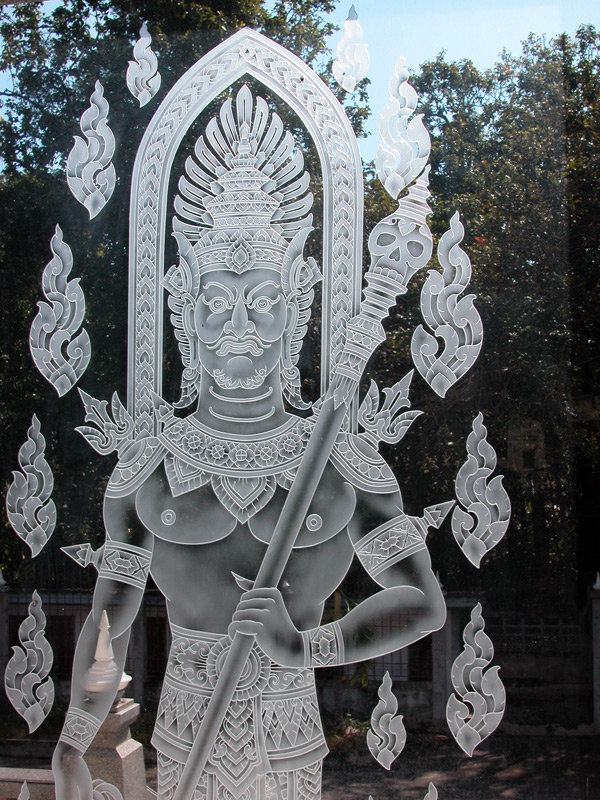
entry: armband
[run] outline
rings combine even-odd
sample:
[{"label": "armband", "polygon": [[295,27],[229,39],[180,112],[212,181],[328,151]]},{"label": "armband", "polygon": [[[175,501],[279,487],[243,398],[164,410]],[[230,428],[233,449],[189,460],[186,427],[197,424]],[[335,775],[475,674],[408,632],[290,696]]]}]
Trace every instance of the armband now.
[{"label": "armband", "polygon": [[344,663],[345,651],[342,631],[338,622],[333,622],[326,625],[311,629],[302,632],[302,636],[304,648],[304,667],[319,667],[340,665]]},{"label": "armband", "polygon": [[152,555],[151,551],[132,545],[107,539],[105,544],[101,566],[99,570],[99,577],[113,580],[128,584],[141,589],[145,587],[150,567]]},{"label": "armband", "polygon": [[426,525],[422,525],[422,532],[416,523],[419,519],[402,514],[379,526],[358,541],[354,546],[356,554],[371,577],[374,577],[398,562],[415,553],[426,548],[425,539],[427,531]]},{"label": "armband", "polygon": [[84,754],[91,744],[102,724],[98,718],[78,708],[71,707],[67,712],[60,737],[60,741],[66,743]]}]

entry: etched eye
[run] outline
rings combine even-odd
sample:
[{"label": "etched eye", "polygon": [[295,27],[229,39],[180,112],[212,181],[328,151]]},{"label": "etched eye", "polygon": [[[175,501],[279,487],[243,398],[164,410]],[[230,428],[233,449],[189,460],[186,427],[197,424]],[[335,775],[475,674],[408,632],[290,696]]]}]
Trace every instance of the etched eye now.
[{"label": "etched eye", "polygon": [[262,296],[257,298],[253,301],[251,305],[252,309],[258,312],[267,312],[271,309],[275,302],[266,296]]},{"label": "etched eye", "polygon": [[231,306],[227,299],[223,297],[217,297],[207,300],[203,298],[205,303],[207,304],[212,314],[213,313],[221,313],[229,309]]}]

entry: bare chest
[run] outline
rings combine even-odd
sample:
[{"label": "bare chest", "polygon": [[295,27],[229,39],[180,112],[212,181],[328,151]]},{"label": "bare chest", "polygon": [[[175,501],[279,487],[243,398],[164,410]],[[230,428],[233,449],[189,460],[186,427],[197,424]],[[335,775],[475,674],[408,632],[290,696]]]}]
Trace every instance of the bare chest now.
[{"label": "bare chest", "polygon": [[[252,585],[267,548],[266,544],[258,540],[250,531],[248,525],[236,524],[233,531],[227,536],[200,546],[155,539],[151,573],[158,588],[166,598],[171,622],[192,629],[225,633],[244,587]],[[324,602],[341,582],[351,563],[353,552],[349,539],[345,532],[341,532],[326,541],[296,549],[292,552],[279,585],[291,617],[299,629],[316,626],[320,619]]]},{"label": "bare chest", "polygon": [[[243,525],[258,542],[265,543],[269,542],[287,496],[287,491],[275,483],[265,493],[264,482],[255,486],[251,478],[248,482],[231,480],[223,487],[223,478],[215,486],[214,481],[179,496],[173,496],[163,472],[159,468],[138,492],[136,499],[136,511],[141,522],[157,539],[178,544],[200,545],[217,542],[230,536],[237,526]],[[353,488],[339,476],[333,467],[329,467],[325,472],[306,515],[296,543],[297,547],[311,547],[328,540],[345,528],[354,513],[355,495]],[[250,509],[246,514],[240,515],[239,508],[245,503]]]}]

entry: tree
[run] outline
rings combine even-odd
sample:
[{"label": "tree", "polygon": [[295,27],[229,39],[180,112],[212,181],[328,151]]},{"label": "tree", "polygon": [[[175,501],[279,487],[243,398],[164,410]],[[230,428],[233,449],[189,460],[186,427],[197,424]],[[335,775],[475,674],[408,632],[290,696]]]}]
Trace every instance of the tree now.
[{"label": "tree", "polygon": [[[550,42],[530,35],[519,57],[503,53],[493,70],[481,73],[468,61],[448,63],[443,55],[423,65],[414,80],[433,141],[432,161],[433,229],[438,236],[457,207],[468,227],[465,244],[474,266],[473,283],[486,334],[482,354],[473,372],[435,414],[439,446],[449,433],[459,434],[454,412],[458,403],[483,410],[513,504],[513,520],[505,541],[488,560],[485,587],[497,586],[497,604],[542,609],[550,596],[555,607],[580,603],[600,560],[591,519],[597,515],[598,501],[589,477],[598,457],[598,418],[589,404],[598,376],[598,324],[588,305],[598,284],[598,144],[598,60],[600,37],[592,27],[583,27],[573,40],[564,35]],[[542,432],[528,458],[514,459],[520,433],[526,429]],[[459,590],[464,571],[451,569],[446,587]],[[440,546],[440,562],[448,565],[450,553]],[[573,414],[583,402],[589,418]],[[583,567],[577,592],[574,572]]]}]

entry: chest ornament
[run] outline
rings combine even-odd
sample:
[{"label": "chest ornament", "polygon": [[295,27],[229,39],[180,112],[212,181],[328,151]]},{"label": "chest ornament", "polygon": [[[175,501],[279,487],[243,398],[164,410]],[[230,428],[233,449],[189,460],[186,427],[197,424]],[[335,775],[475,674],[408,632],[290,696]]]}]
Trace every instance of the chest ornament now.
[{"label": "chest ornament", "polygon": [[271,500],[278,484],[287,489],[301,460],[313,426],[311,421],[293,418],[275,430],[260,434],[237,436],[222,434],[208,428],[192,418],[180,419],[171,414],[163,420],[164,426],[158,438],[165,449],[165,470],[172,495],[176,497],[210,483],[218,500],[240,523],[244,523],[260,510]]}]

